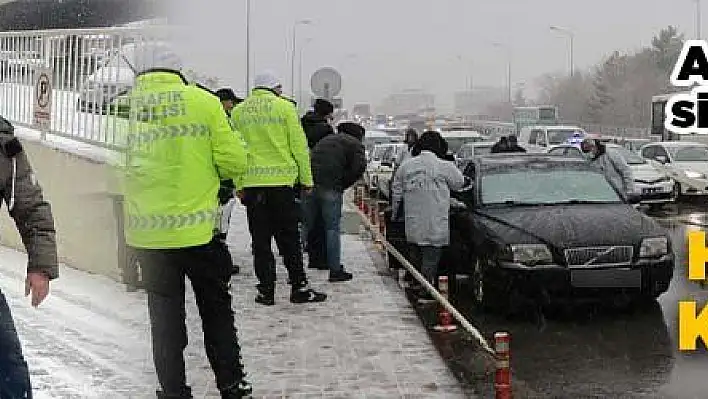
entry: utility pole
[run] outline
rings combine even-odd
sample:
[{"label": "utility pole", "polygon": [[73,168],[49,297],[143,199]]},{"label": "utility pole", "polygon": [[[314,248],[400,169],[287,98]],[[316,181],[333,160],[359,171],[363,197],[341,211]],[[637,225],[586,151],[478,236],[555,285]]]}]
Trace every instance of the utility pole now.
[{"label": "utility pole", "polygon": [[574,77],[574,33],[570,30],[566,28],[563,28],[555,26],[550,26],[550,30],[558,32],[565,36],[569,39],[569,47],[570,69],[570,77]]},{"label": "utility pole", "polygon": [[695,32],[696,38],[697,39],[701,39],[701,22],[702,24],[701,17],[701,0],[694,0],[696,4],[695,27],[696,33]]},{"label": "utility pole", "polygon": [[245,85],[246,89],[245,98],[250,94],[251,74],[251,36],[250,38],[251,30],[251,0],[246,0],[246,83]]}]

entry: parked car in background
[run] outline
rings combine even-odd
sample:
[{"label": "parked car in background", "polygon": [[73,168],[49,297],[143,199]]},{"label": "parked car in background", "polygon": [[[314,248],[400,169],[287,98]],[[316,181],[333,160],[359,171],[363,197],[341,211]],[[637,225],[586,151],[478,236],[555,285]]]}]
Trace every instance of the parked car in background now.
[{"label": "parked car in background", "polygon": [[377,192],[381,190],[380,180],[391,175],[396,161],[403,151],[407,150],[407,145],[404,143],[386,143],[377,145],[372,149],[372,154],[367,164],[367,168],[364,175],[364,181],[369,190]]},{"label": "parked car in background", "polygon": [[456,162],[456,166],[462,170],[463,170],[467,163],[477,156],[487,155],[491,154],[491,150],[495,143],[491,141],[481,141],[483,142],[469,143],[465,144],[459,149],[455,155]]},{"label": "parked car in background", "polygon": [[674,195],[708,195],[708,145],[700,143],[684,141],[665,141],[648,144],[642,147],[640,151],[641,156],[649,161],[654,167],[674,180]]},{"label": "parked car in background", "polygon": [[655,298],[667,291],[674,272],[675,256],[667,230],[631,206],[640,199],[630,195],[630,203],[626,202],[598,170],[584,160],[529,153],[477,157],[465,168],[465,174],[475,182],[472,190],[455,195],[464,205],[451,210],[451,239],[447,264],[458,267],[457,273],[470,273],[473,284],[472,296],[482,307],[499,306],[513,309],[520,299],[532,299],[542,303],[564,299],[581,299],[601,300],[619,298],[638,301]]},{"label": "parked car in background", "polygon": [[621,145],[630,151],[638,153],[642,146],[652,143],[652,139],[639,139],[629,138],[625,138],[620,140],[619,144]]},{"label": "parked car in background", "polygon": [[382,157],[376,176],[376,190],[382,198],[390,199],[390,195],[391,183],[393,179],[393,173],[402,157],[403,153],[408,150],[407,144],[403,143],[389,144],[389,150],[385,151]]},{"label": "parked car in background", "polygon": [[[641,197],[640,203],[647,205],[653,208],[658,207],[664,204],[674,202],[677,195],[674,190],[675,182],[665,172],[661,172],[646,160],[637,154],[632,152],[617,144],[605,144],[608,151],[615,152],[621,156],[630,167],[632,171],[636,193]],[[572,145],[562,145],[551,148],[548,153],[552,155],[558,155],[576,158],[584,158],[580,149]]]},{"label": "parked car in background", "polygon": [[482,142],[490,140],[488,136],[482,134],[477,131],[471,130],[441,130],[440,133],[443,138],[448,142],[448,151],[453,154],[457,153],[464,144]]},{"label": "parked car in background", "polygon": [[526,149],[530,152],[543,153],[547,152],[550,147],[564,144],[568,144],[574,141],[578,143],[588,135],[582,128],[575,126],[564,126],[531,126],[522,128],[518,138],[518,144]]}]

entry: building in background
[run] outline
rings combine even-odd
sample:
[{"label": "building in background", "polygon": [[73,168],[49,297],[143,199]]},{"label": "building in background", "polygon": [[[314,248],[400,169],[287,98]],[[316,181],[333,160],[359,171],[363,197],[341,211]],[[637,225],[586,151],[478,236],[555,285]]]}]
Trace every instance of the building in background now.
[{"label": "building in background", "polygon": [[477,86],[471,89],[463,91],[459,91],[454,94],[454,110],[455,114],[468,116],[484,114],[490,105],[507,102],[508,89],[496,87],[491,87]]},{"label": "building in background", "polygon": [[378,111],[380,113],[384,113],[388,115],[413,114],[417,114],[435,108],[435,96],[422,90],[414,89],[411,89],[391,94],[384,99]]}]

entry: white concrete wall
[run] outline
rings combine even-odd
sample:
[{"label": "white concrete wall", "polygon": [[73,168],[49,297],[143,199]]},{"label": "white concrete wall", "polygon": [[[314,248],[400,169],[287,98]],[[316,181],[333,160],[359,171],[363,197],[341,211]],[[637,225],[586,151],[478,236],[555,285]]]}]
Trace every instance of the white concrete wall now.
[{"label": "white concrete wall", "polygon": [[[120,277],[117,259],[116,223],[111,199],[109,195],[110,169],[106,164],[64,150],[53,148],[45,143],[34,140],[21,140],[46,197],[52,206],[56,226],[58,251],[61,261],[72,267],[89,272],[105,275],[115,279]],[[23,249],[19,236],[7,212],[7,207],[3,205],[3,210],[0,214],[0,243],[13,248]]]}]

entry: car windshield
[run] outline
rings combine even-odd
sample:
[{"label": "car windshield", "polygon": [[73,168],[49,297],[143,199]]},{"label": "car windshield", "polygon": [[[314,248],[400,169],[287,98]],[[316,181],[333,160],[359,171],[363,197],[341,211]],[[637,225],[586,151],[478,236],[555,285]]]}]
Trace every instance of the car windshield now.
[{"label": "car windshield", "polygon": [[478,156],[491,154],[491,146],[474,146],[471,152],[474,156]]},{"label": "car windshield", "polygon": [[473,143],[483,141],[485,141],[485,138],[481,136],[477,137],[456,137],[452,138],[443,136],[448,144],[448,150],[453,153],[457,153],[462,146],[467,143]]},{"label": "car windshield", "polygon": [[526,168],[490,171],[481,178],[480,187],[482,204],[487,205],[501,204],[518,205],[547,205],[567,203],[620,203],[621,199],[602,174],[593,171],[562,168],[544,167],[546,168]]},{"label": "car windshield", "polygon": [[569,129],[565,130],[557,129],[550,129],[548,131],[549,145],[557,145],[565,143],[570,139],[576,134],[580,135],[581,137],[585,134],[581,131],[576,129]]},{"label": "car windshield", "polygon": [[694,146],[690,147],[677,147],[669,150],[671,153],[674,162],[708,162],[708,147],[702,146]]},{"label": "car windshield", "polygon": [[615,147],[609,147],[607,151],[612,151],[616,153],[622,157],[628,165],[642,165],[647,163],[647,161],[637,154],[630,151],[625,148]]}]

